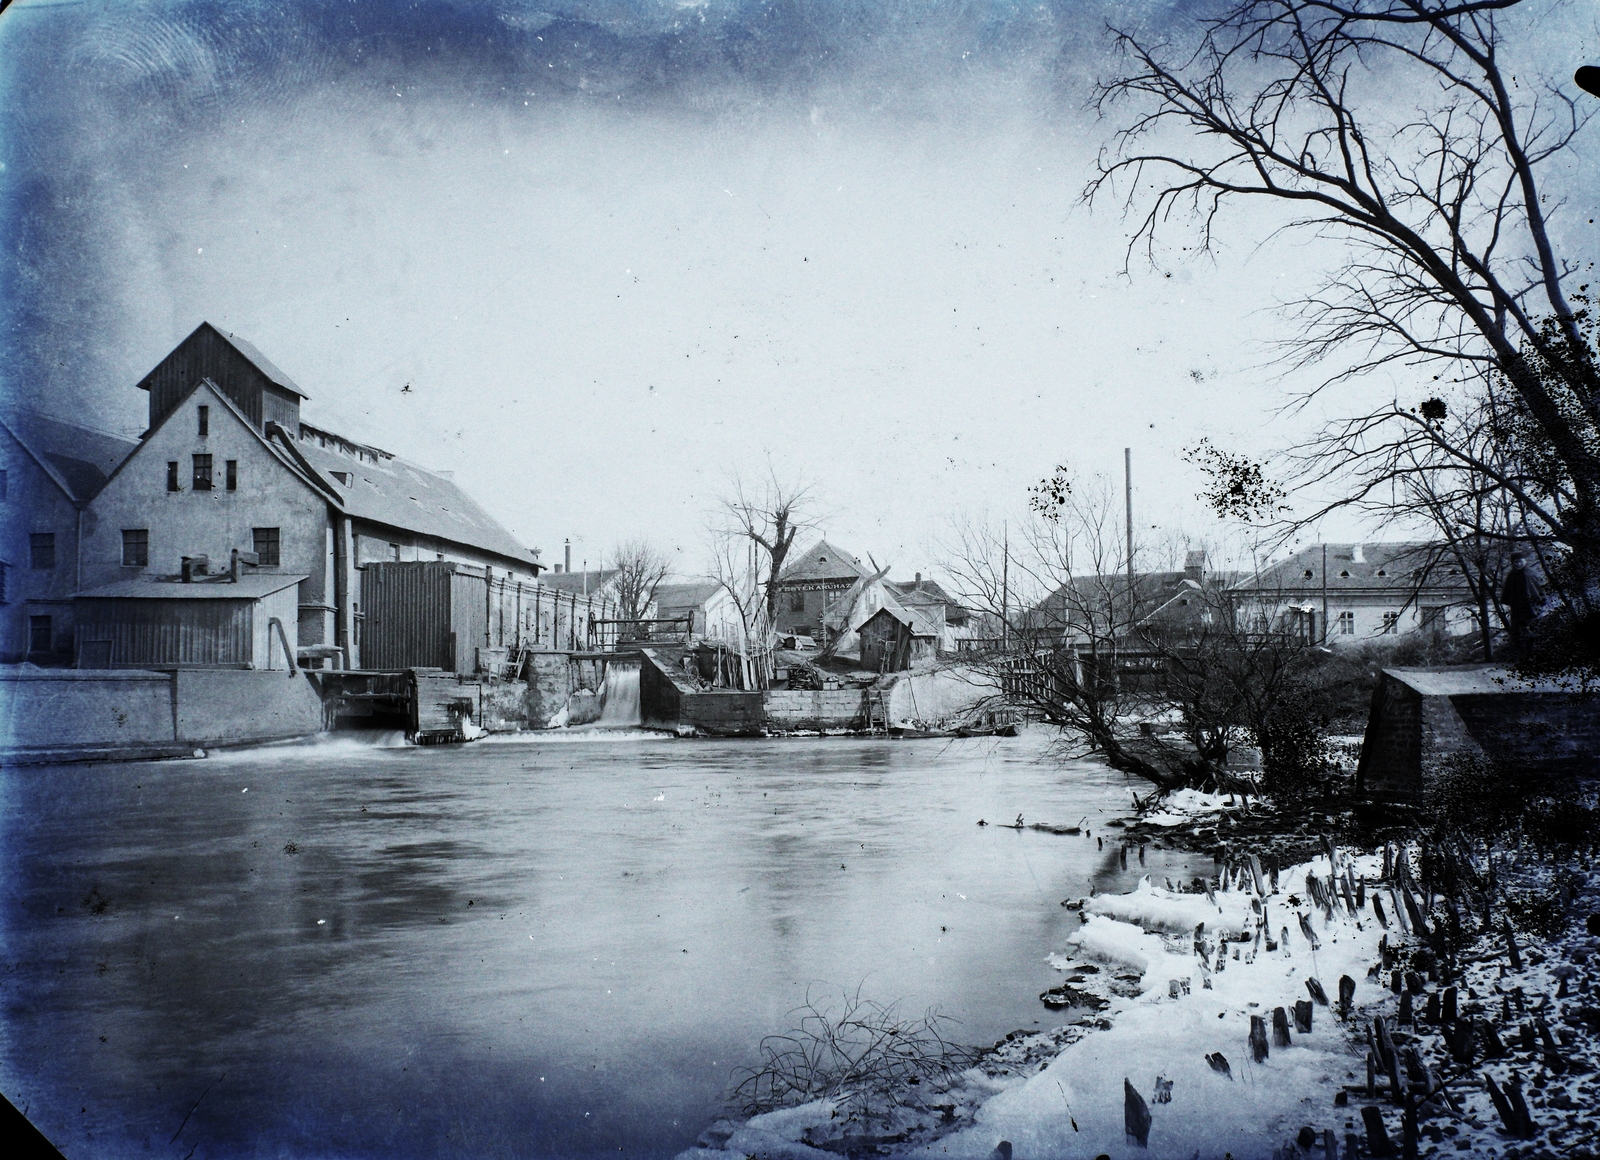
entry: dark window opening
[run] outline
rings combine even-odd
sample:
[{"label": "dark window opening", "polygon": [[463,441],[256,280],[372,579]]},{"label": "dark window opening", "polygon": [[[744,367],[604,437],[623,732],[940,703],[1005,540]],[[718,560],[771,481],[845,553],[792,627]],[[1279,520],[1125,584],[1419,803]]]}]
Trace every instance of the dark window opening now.
[{"label": "dark window opening", "polygon": [[6,584],[7,566],[0,563],[0,605],[7,603],[6,596]]},{"label": "dark window opening", "polygon": [[52,651],[53,647],[52,618],[47,616],[30,616],[29,621],[30,636],[29,641],[29,653],[47,653]]},{"label": "dark window opening", "polygon": [[148,529],[124,529],[122,533],[122,565],[132,567],[148,567]]},{"label": "dark window opening", "polygon": [[234,460],[227,460],[225,463],[225,482],[226,490],[231,491],[237,490],[238,472],[238,461]]},{"label": "dark window opening", "polygon": [[8,498],[8,472],[4,469],[0,469],[0,502]]},{"label": "dark window opening", "polygon": [[30,537],[30,561],[32,569],[47,570],[55,568],[55,533],[32,533]]},{"label": "dark window opening", "polygon": [[400,545],[393,543],[387,544],[391,555],[391,560],[397,562],[401,560],[401,554]]},{"label": "dark window opening", "polygon": [[277,566],[280,561],[280,529],[276,527],[259,528],[252,528],[253,550],[258,556],[260,566]]},{"label": "dark window opening", "polygon": [[210,454],[194,454],[193,459],[193,470],[192,489],[197,491],[212,490],[212,479],[213,459]]},{"label": "dark window opening", "polygon": [[176,492],[180,490],[179,481],[179,462],[170,460],[167,464],[167,473],[166,488],[168,492]]},{"label": "dark window opening", "polygon": [[805,610],[805,593],[798,591],[791,594],[790,603],[790,612],[803,613]]},{"label": "dark window opening", "polygon": [[198,407],[198,435],[201,437],[207,437],[209,433],[209,406],[202,405]]}]

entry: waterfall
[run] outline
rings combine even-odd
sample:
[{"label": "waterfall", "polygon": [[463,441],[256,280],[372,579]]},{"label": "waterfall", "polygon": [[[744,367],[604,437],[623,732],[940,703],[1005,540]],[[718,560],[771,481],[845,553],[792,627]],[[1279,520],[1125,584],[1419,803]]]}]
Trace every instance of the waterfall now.
[{"label": "waterfall", "polygon": [[597,724],[601,727],[636,727],[641,724],[640,705],[640,667],[636,665],[623,665],[613,662],[607,666],[603,706],[600,718]]}]

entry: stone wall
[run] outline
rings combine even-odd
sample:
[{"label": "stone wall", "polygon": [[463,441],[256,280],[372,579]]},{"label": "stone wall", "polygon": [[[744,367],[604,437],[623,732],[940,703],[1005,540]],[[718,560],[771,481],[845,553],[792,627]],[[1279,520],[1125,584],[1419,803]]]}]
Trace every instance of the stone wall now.
[{"label": "stone wall", "polygon": [[75,670],[21,670],[0,674],[0,749],[8,765],[32,761],[168,755],[216,745],[243,745],[310,735],[325,727],[321,697],[305,674],[244,670],[183,670],[174,672]]},{"label": "stone wall", "polygon": [[928,723],[954,722],[1000,696],[1000,690],[992,681],[976,670],[961,665],[932,671],[903,673],[895,680],[887,699],[887,716],[891,726],[906,721],[920,721]]},{"label": "stone wall", "polygon": [[859,688],[834,690],[798,690],[776,689],[766,691],[763,695],[766,727],[774,731],[820,731],[842,729],[864,729],[867,724],[867,693]]}]

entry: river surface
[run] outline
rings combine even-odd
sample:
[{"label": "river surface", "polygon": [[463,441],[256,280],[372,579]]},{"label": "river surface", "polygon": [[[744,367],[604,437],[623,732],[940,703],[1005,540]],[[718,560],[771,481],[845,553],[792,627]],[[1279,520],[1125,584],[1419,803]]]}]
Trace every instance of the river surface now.
[{"label": "river surface", "polygon": [[[956,1037],[977,1044],[1052,1022],[1036,995],[1061,978],[1044,960],[1078,921],[1061,899],[1134,884],[1140,866],[1121,871],[1104,820],[1126,810],[1134,783],[1096,764],[1047,761],[1041,737],[947,742],[825,738],[722,742],[577,732],[539,741],[495,739],[461,747],[386,748],[344,739],[156,763],[15,769],[0,773],[0,1085],[71,1160],[119,1157],[667,1157],[723,1112],[733,1069],[754,1062],[761,1036],[791,1028],[797,1005],[856,991],[916,1016],[933,1006],[962,1021]],[[1021,813],[1029,820],[1085,824],[1108,841],[995,828]],[[1174,851],[1149,851],[1147,871],[1176,876],[1209,871]]]}]

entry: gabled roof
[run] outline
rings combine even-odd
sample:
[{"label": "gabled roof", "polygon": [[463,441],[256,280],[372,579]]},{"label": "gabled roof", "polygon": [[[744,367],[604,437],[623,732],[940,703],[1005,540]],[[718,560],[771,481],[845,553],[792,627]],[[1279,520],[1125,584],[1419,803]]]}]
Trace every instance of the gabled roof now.
[{"label": "gabled roof", "polygon": [[854,581],[872,575],[871,571],[854,555],[836,548],[824,539],[798,555],[790,557],[779,576],[779,583],[815,581]]},{"label": "gabled roof", "polygon": [[80,503],[89,500],[102,488],[112,472],[137,446],[137,442],[27,410],[5,412],[0,423],[37,462],[70,499]]},{"label": "gabled roof", "polygon": [[319,439],[293,439],[293,448],[339,498],[343,510],[350,516],[496,554],[526,566],[533,562],[530,552],[451,480],[394,456],[376,459],[360,458],[324,447]]},{"label": "gabled roof", "polygon": [[620,574],[618,569],[601,569],[579,572],[547,573],[540,577],[540,584],[547,588],[565,592],[594,594]]},{"label": "gabled roof", "polygon": [[[207,321],[203,322],[177,346],[182,346],[203,331],[210,331],[230,346],[272,383],[305,399],[310,397],[251,343],[238,335],[222,331]],[[170,351],[137,385],[139,389],[149,390],[149,381],[155,370],[172,355]]]},{"label": "gabled roof", "polygon": [[913,636],[937,638],[942,635],[942,628],[920,607],[903,605],[886,593],[885,603],[872,616],[867,618],[868,622],[882,615],[888,615],[908,627]]},{"label": "gabled roof", "polygon": [[1412,591],[1418,588],[1467,590],[1467,582],[1442,544],[1420,541],[1408,542],[1317,544],[1301,549],[1287,559],[1237,581],[1229,590],[1240,593],[1261,592],[1318,595],[1324,587],[1323,551],[1326,546],[1326,587],[1329,592],[1391,593]]},{"label": "gabled roof", "polygon": [[968,610],[948,594],[937,581],[930,579],[913,580],[909,581],[888,582],[888,586],[894,591],[902,603],[908,606],[919,604],[930,606],[943,605],[947,622],[957,622],[970,616]]},{"label": "gabled roof", "polygon": [[676,609],[699,608],[721,591],[723,586],[717,581],[706,579],[673,584],[663,584],[658,586],[655,592],[655,603],[662,613]]},{"label": "gabled roof", "polygon": [[76,593],[77,598],[224,600],[257,599],[296,585],[308,578],[304,575],[257,572],[244,572],[236,583],[224,575],[200,577],[189,583],[182,582],[179,576],[143,576]]}]

